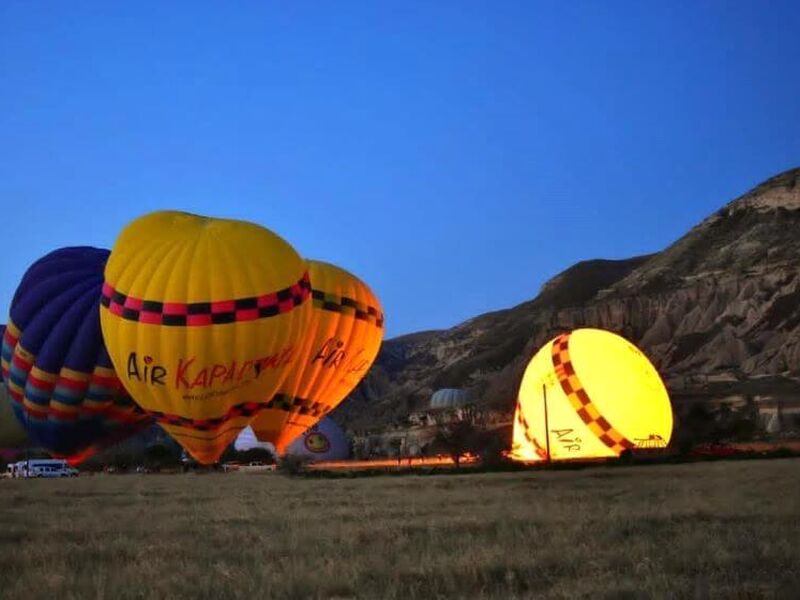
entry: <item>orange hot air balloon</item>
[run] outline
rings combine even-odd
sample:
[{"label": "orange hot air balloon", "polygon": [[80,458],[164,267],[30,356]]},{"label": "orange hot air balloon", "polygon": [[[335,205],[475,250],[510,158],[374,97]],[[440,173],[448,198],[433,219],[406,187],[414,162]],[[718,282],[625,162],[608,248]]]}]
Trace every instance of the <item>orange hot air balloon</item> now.
[{"label": "orange hot air balloon", "polygon": [[364,376],[377,356],[384,333],[384,318],[378,299],[364,282],[345,270],[324,262],[307,260],[312,287],[313,308],[307,334],[300,353],[280,391],[254,420],[251,426],[259,440],[273,443],[279,453],[283,453],[294,440],[342,402]]},{"label": "orange hot air balloon", "polygon": [[213,464],[255,415],[279,389],[291,366],[300,359],[301,344],[311,312],[310,286],[304,261],[287,242],[263,227],[250,223],[170,211],[148,214],[130,223],[118,237],[106,267],[100,312],[103,336],[122,383],[136,401],[201,464]]}]

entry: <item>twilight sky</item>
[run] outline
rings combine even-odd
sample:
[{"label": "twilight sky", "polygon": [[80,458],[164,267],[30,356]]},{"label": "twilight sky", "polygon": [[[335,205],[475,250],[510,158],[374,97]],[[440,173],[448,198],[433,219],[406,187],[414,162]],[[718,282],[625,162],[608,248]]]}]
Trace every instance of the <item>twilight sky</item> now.
[{"label": "twilight sky", "polygon": [[507,307],[533,297],[543,282],[579,259],[624,257],[660,250],[722,204],[775,173],[800,164],[800,2],[646,2],[291,1],[273,2],[135,1],[0,1],[0,197],[3,249],[0,255],[0,322],[5,322],[11,297],[27,265],[48,251],[67,244],[110,247],[123,224],[142,213],[167,208],[256,221],[281,234],[305,256],[337,263],[365,279],[383,301],[389,336],[450,326],[485,311]]}]

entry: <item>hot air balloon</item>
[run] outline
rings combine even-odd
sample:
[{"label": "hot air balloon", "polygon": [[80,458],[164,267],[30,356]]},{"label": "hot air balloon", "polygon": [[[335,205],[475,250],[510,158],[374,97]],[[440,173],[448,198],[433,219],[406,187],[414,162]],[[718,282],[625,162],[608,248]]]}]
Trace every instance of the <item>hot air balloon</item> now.
[{"label": "hot air balloon", "polygon": [[255,449],[262,449],[267,451],[274,455],[276,454],[274,446],[267,442],[262,442],[257,439],[251,427],[248,426],[241,431],[234,443],[235,450],[242,452]]},{"label": "hot air balloon", "polygon": [[512,458],[527,461],[613,457],[638,447],[644,448],[665,447],[670,440],[673,423],[671,405],[667,391],[656,370],[644,354],[627,340],[611,332],[595,329],[579,329],[556,337],[538,351],[527,366],[520,388],[514,422]]},{"label": "hot air balloon", "polygon": [[324,262],[307,260],[312,285],[313,309],[307,333],[297,358],[280,391],[253,421],[252,427],[259,440],[273,443],[279,453],[283,453],[292,441],[341,403],[364,376],[376,358],[382,341],[384,317],[378,300],[365,283],[344,269]]},{"label": "hot air balloon", "polygon": [[315,462],[320,461],[343,460],[350,458],[350,449],[349,442],[345,433],[330,417],[325,417],[300,435],[287,449],[286,454],[303,456]]},{"label": "hot air balloon", "polygon": [[3,376],[17,417],[26,430],[32,442],[56,456],[78,463],[95,451],[139,431],[151,422],[129,397],[116,376],[102,340],[99,318],[100,293],[108,250],[89,247],[70,247],[54,251],[34,263],[25,273],[12,301],[9,322],[3,335],[1,360]]},{"label": "hot air balloon", "polygon": [[471,399],[470,395],[466,390],[450,388],[442,388],[432,394],[430,402],[430,410],[436,411],[439,410],[454,410],[465,407],[471,403]]},{"label": "hot air balloon", "polygon": [[277,392],[291,365],[300,359],[300,344],[311,310],[310,286],[304,261],[287,242],[265,228],[248,222],[204,217],[181,212],[166,211],[147,214],[131,222],[118,237],[105,270],[101,315],[102,330],[112,360],[126,388],[141,406],[201,464],[213,464],[258,411]]}]

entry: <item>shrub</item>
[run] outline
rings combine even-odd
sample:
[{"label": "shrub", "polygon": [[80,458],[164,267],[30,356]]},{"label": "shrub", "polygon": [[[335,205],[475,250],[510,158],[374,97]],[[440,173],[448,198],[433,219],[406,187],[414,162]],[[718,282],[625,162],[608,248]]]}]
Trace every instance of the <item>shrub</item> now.
[{"label": "shrub", "polygon": [[286,475],[293,476],[299,475],[305,471],[306,466],[310,461],[309,457],[293,454],[286,454],[278,461],[278,471]]}]

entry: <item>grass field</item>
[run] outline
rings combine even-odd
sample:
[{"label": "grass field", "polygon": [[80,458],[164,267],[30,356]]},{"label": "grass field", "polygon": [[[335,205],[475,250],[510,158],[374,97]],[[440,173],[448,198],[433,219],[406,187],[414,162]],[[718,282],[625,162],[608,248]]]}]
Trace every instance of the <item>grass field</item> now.
[{"label": "grass field", "polygon": [[161,598],[364,597],[369,598],[510,597],[797,597],[800,592],[800,459],[785,459],[619,468],[595,467],[572,471],[335,479],[289,478],[275,474],[104,475],[70,480],[0,481],[0,598]]}]

